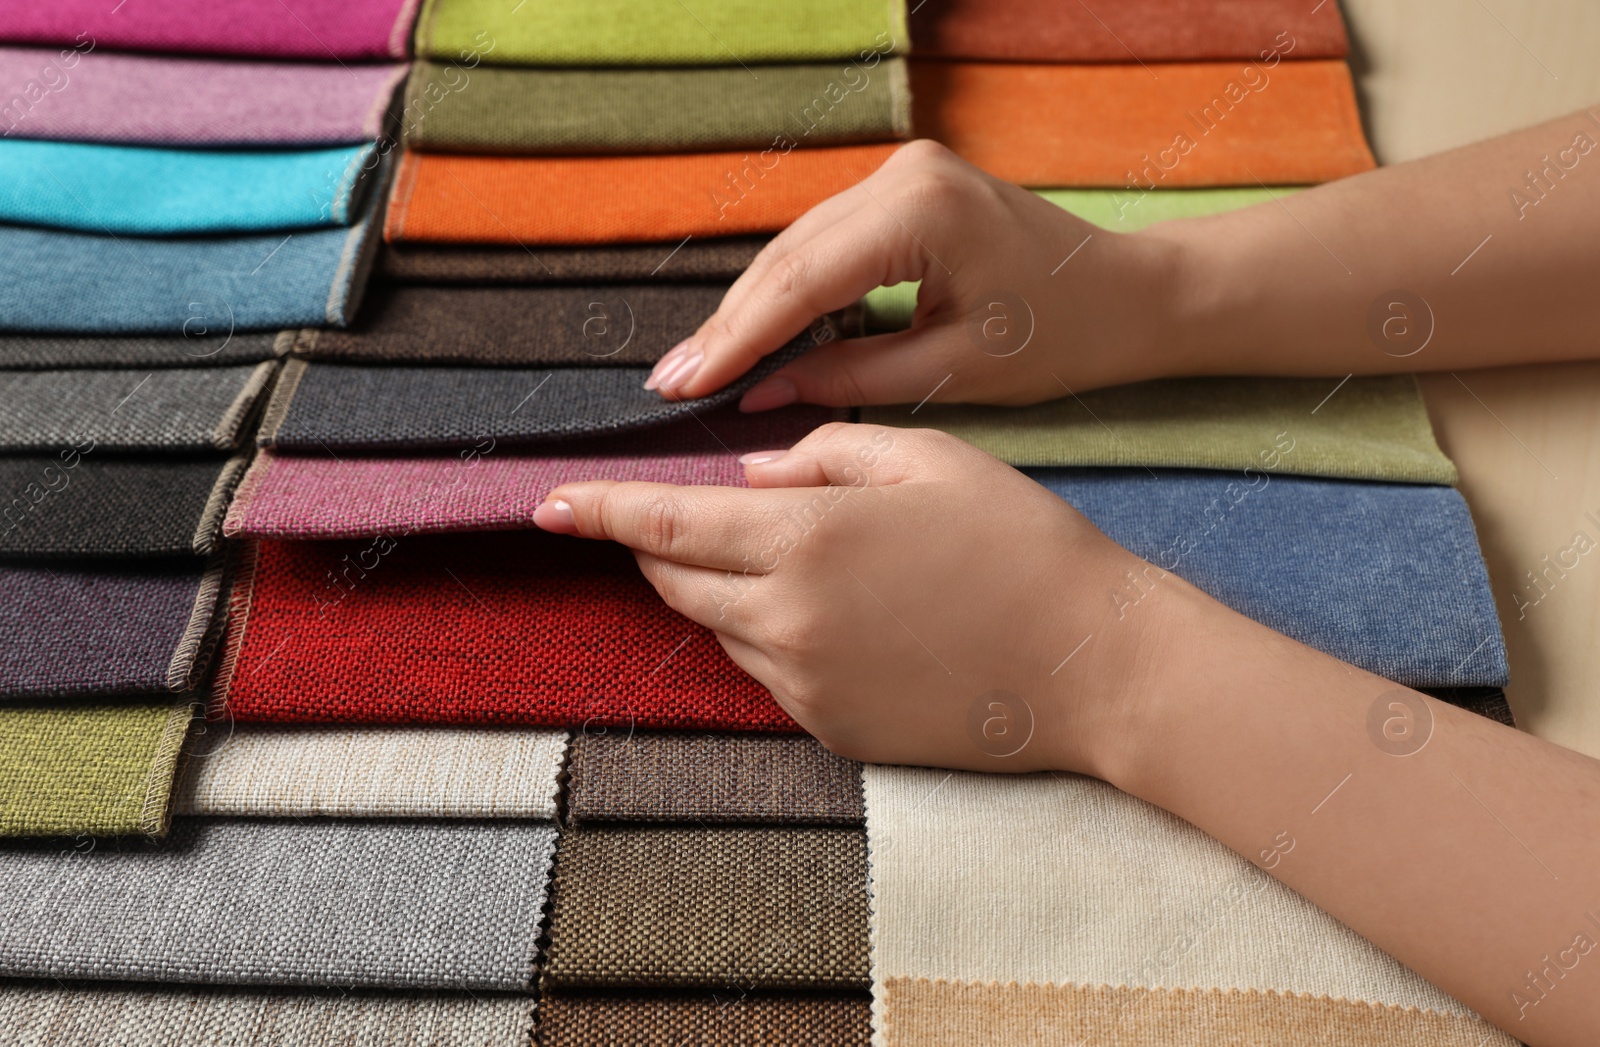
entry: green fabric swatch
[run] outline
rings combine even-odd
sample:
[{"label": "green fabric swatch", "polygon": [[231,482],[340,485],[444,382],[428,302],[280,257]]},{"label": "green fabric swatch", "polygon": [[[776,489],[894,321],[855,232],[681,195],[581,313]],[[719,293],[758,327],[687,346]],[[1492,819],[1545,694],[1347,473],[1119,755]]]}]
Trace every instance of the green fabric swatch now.
[{"label": "green fabric swatch", "polygon": [[519,154],[687,152],[766,148],[782,135],[801,147],[895,140],[911,132],[910,96],[904,59],[887,59],[868,69],[840,62],[786,65],[627,69],[477,68],[467,72],[452,64],[417,61],[407,81],[404,138],[406,146],[426,150]]},{"label": "green fabric swatch", "polygon": [[[1214,214],[1250,206],[1295,193],[1297,188],[1212,188],[1152,191],[1097,189],[1069,189],[1035,190],[1037,195],[1092,224],[1117,232],[1134,232],[1158,221]],[[866,327],[872,331],[903,330],[912,324],[919,282],[910,281],[873,290],[864,298]]]},{"label": "green fabric swatch", "polygon": [[0,836],[43,836],[163,834],[167,829],[172,784],[193,711],[189,702],[153,702],[0,706]]},{"label": "green fabric swatch", "polygon": [[533,0],[518,4],[502,0],[427,0],[416,27],[417,55],[470,63],[480,60],[503,65],[724,65],[857,58],[864,52],[906,51],[908,45],[905,0],[790,0],[784,4],[760,0],[577,0]]},{"label": "green fabric swatch", "polygon": [[944,430],[1014,466],[1130,466],[1238,470],[1389,482],[1455,484],[1457,471],[1436,443],[1415,377],[1403,375],[1348,379],[1334,391],[1340,380],[1224,377],[1168,379],[1090,391],[1046,403],[1022,408],[951,404],[862,408],[863,422]]}]

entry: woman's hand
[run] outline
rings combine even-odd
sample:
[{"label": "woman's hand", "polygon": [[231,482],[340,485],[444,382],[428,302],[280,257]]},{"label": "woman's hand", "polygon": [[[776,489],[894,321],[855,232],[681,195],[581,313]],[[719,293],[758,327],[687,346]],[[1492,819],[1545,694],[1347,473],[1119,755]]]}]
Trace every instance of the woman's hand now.
[{"label": "woman's hand", "polygon": [[877,172],[808,212],[772,241],[730,289],[717,312],[691,337],[661,358],[647,386],[675,398],[704,396],[723,386],[802,331],[815,317],[851,305],[876,286],[922,280],[914,322],[908,331],[845,341],[813,351],[745,393],[744,410],[764,410],[799,401],[836,406],[931,401],[1027,404],[1066,396],[1069,390],[1140,380],[1166,370],[1154,358],[1167,342],[1178,252],[1163,238],[1102,231],[1021,188],[996,180],[932,141],[917,141],[900,148]]}]

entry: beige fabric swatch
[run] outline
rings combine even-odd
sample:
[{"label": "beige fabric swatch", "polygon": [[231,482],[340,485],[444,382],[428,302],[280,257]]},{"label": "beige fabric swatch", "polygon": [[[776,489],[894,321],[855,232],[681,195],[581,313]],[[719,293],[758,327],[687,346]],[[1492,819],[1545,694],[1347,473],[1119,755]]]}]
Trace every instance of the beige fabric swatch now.
[{"label": "beige fabric swatch", "polygon": [[563,730],[421,727],[331,727],[212,723],[190,739],[192,755],[174,794],[175,812],[192,815],[491,818],[555,818],[559,775],[568,739]]}]

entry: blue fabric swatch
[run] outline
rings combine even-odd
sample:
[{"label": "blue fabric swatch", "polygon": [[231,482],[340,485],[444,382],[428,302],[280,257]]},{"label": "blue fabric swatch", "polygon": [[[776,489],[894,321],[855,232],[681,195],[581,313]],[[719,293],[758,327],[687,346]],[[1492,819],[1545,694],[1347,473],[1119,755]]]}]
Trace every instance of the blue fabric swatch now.
[{"label": "blue fabric swatch", "polygon": [[377,160],[375,144],[301,151],[201,151],[0,138],[0,222],[114,234],[147,235],[215,234],[349,225]]},{"label": "blue fabric swatch", "polygon": [[[1452,487],[1326,480],[1270,474],[1175,470],[1042,468],[1022,470],[1077,508],[1112,539],[1144,559],[1187,580],[1231,608],[1297,640],[1367,670],[1411,687],[1500,687],[1508,682],[1506,652],[1482,555],[1467,504]],[[1125,614],[1137,614],[1138,587],[1130,582],[1124,594],[1103,596]]]}]

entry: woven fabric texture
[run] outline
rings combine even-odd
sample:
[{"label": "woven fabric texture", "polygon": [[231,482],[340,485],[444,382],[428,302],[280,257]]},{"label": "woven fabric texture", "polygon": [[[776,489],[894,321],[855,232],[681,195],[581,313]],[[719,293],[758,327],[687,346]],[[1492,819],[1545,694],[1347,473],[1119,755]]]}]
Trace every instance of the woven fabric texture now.
[{"label": "woven fabric texture", "polygon": [[314,59],[320,61],[405,58],[418,0],[301,0],[292,6],[281,3],[264,4],[256,0],[165,0],[158,4],[133,3],[111,7],[97,0],[54,0],[47,4],[8,4],[0,14],[0,40],[14,43],[75,45],[76,50],[147,51]]},{"label": "woven fabric texture", "polygon": [[1410,687],[1501,687],[1508,676],[1505,647],[1470,513],[1459,493],[1450,487],[1321,480],[1271,474],[1103,469],[1032,469],[1027,472],[1077,508],[1109,537],[1154,565],[1144,576],[1102,597],[1119,616],[1138,614],[1137,602],[1170,570],[1239,612],[1308,645]]},{"label": "woven fabric texture", "polygon": [[[55,49],[0,47],[0,98],[13,100],[0,118],[0,131],[10,130],[8,137],[171,146],[249,147],[333,145],[377,140],[406,66],[398,64],[341,66],[329,63],[255,62],[91,52],[66,66]],[[35,81],[46,90],[31,92],[39,101],[18,111],[14,100]]]},{"label": "woven fabric texture", "polygon": [[90,440],[97,451],[194,452],[235,450],[241,443],[244,429],[271,380],[276,364],[263,363],[251,366],[151,370],[69,370],[0,372],[0,453],[50,452]]},{"label": "woven fabric texture", "polygon": [[744,391],[807,350],[839,338],[840,324],[821,318],[806,331],[724,388],[698,400],[672,401],[642,387],[650,371],[641,367],[578,367],[512,370],[471,367],[368,367],[292,360],[287,363],[262,420],[257,443],[283,451],[322,454],[339,450],[405,452],[464,449],[488,442],[511,445],[568,440],[625,432],[688,419],[737,401]]},{"label": "woven fabric texture", "polygon": [[0,221],[97,233],[147,235],[197,235],[349,225],[368,182],[361,176],[376,165],[376,146],[364,145],[293,151],[196,150],[0,138]]},{"label": "woven fabric texture", "polygon": [[357,323],[347,332],[311,328],[299,332],[291,348],[295,355],[315,360],[503,366],[649,366],[692,333],[716,310],[728,286],[724,284],[620,284],[608,285],[524,287],[483,287],[392,285],[372,288]]},{"label": "woven fabric texture", "polygon": [[0,564],[0,698],[61,697],[115,693],[121,696],[193,690],[209,668],[223,622],[221,595],[225,565],[220,555],[207,564],[195,560],[119,563]]},{"label": "woven fabric texture", "polygon": [[1153,71],[1140,64],[1031,64],[930,61],[910,64],[916,133],[939,141],[994,176],[1026,186],[1097,186],[1154,189],[1186,186],[1308,184],[1332,180],[1371,169],[1375,163],[1363,137],[1350,71],[1342,60],[1281,61],[1268,70],[1253,63],[1172,63]]},{"label": "woven fabric texture", "polygon": [[485,61],[513,65],[726,65],[731,57],[740,63],[775,62],[857,58],[861,51],[881,53],[896,46],[906,47],[905,0],[803,0],[775,7],[756,0],[702,0],[692,11],[670,0],[547,0],[532,10],[508,8],[494,0],[427,0],[417,24],[417,54],[453,60],[462,51],[480,50]]},{"label": "woven fabric texture", "polygon": [[241,483],[224,523],[224,534],[277,538],[335,538],[532,527],[532,513],[552,488],[569,481],[593,479],[630,480],[690,485],[747,486],[739,454],[791,446],[811,431],[843,413],[823,408],[797,406],[748,416],[731,406],[654,430],[646,443],[630,434],[563,443],[559,455],[498,450],[490,440],[453,456],[333,458],[259,453]]},{"label": "woven fabric texture", "polygon": [[574,825],[592,822],[699,823],[862,824],[861,765],[833,754],[811,736],[762,736],[737,734],[632,732],[611,730],[575,734],[568,759],[567,811]]},{"label": "woven fabric texture", "polygon": [[556,866],[545,983],[559,987],[762,988],[852,989],[868,986],[868,893],[865,832],[853,829],[652,827],[575,829],[562,835]]},{"label": "woven fabric texture", "polygon": [[623,994],[552,992],[540,996],[536,1047],[682,1047],[687,1044],[726,1047],[771,1044],[787,1047],[866,1047],[870,1038],[870,1000],[864,995],[837,993],[757,994],[738,989],[719,993]]},{"label": "woven fabric texture", "polygon": [[1025,1043],[1115,1043],[1121,1047],[1166,1047],[1170,1045],[1315,1044],[1327,1047],[1517,1047],[1517,1041],[1476,1018],[1299,994],[1255,990],[1163,989],[1071,985],[1003,984],[903,978],[891,978],[882,987],[886,1047],[1010,1047]]},{"label": "woven fabric texture", "polygon": [[0,492],[12,493],[0,512],[0,556],[55,557],[154,557],[209,554],[215,547],[229,496],[244,470],[246,459],[180,458],[121,460],[95,457],[89,441],[64,448],[59,454],[0,457]]},{"label": "woven fabric texture", "polygon": [[875,145],[797,148],[793,139],[782,136],[761,152],[716,152],[668,155],[528,158],[484,157],[406,152],[401,162],[385,225],[386,240],[497,244],[540,243],[563,244],[676,241],[688,236],[715,237],[778,232],[824,199],[855,185],[878,168],[897,146]]},{"label": "woven fabric texture", "polygon": [[195,707],[187,702],[132,703],[35,706],[0,705],[0,836],[49,836],[157,834],[165,832],[175,770]]},{"label": "woven fabric texture", "polygon": [[48,370],[66,368],[142,367],[147,368],[191,368],[203,366],[230,366],[260,362],[276,358],[277,333],[233,333],[223,330],[188,336],[84,336],[41,334],[0,334],[0,370]]},{"label": "woven fabric texture", "polygon": [[709,239],[691,239],[681,242],[571,246],[532,245],[492,246],[404,243],[387,243],[380,254],[380,271],[388,280],[417,283],[522,284],[627,282],[657,281],[667,283],[694,281],[730,283],[739,277],[769,240],[766,236],[735,236]]},{"label": "woven fabric texture", "polygon": [[1256,62],[1268,59],[1274,50],[1294,59],[1344,57],[1349,45],[1337,4],[1309,6],[1294,0],[1122,0],[1114,5],[1061,4],[1047,0],[944,0],[915,7],[909,18],[913,52],[920,57],[1038,62],[1129,62],[1131,55],[1144,62],[1234,59]]},{"label": "woven fabric texture", "polygon": [[513,818],[553,819],[556,815],[557,780],[567,745],[566,731],[427,728],[282,728],[265,725],[209,724],[190,745],[191,754],[173,799],[175,814],[280,817]]},{"label": "woven fabric texture", "polygon": [[479,68],[465,74],[457,65],[417,62],[407,82],[405,144],[415,149],[475,153],[544,154],[687,152],[766,148],[780,133],[806,146],[888,141],[907,137],[911,129],[910,97],[905,65],[902,59],[876,60],[870,68],[850,63],[773,65],[751,70],[734,65],[697,68],[587,69]]},{"label": "woven fabric texture", "polygon": [[0,982],[0,1025],[13,1030],[11,1042],[18,1047],[76,1047],[90,1043],[106,1047],[215,1047],[220,1044],[274,1047],[526,1047],[535,1003],[523,996],[402,994],[345,991],[283,991],[71,984]]},{"label": "woven fabric texture", "polygon": [[1415,378],[1405,375],[1346,379],[1191,378],[1155,381],[1092,391],[1030,407],[1016,408],[936,404],[862,409],[862,420],[880,424],[941,429],[1015,466],[1139,466],[1262,471],[1350,479],[1449,485],[1457,482],[1456,468],[1438,447]]},{"label": "woven fabric texture", "polygon": [[0,870],[8,889],[0,904],[0,976],[184,983],[528,991],[533,981],[541,916],[556,829],[544,822],[308,820],[179,818],[164,841],[108,843],[64,857],[56,846],[0,846]]},{"label": "woven fabric texture", "polygon": [[228,648],[218,675],[214,716],[230,714],[240,722],[569,726],[623,726],[784,731],[799,730],[765,690],[727,657],[710,631],[671,611],[639,574],[632,556],[620,547],[524,531],[453,536],[378,537],[357,542],[323,543],[261,541],[250,548],[233,591]]}]

